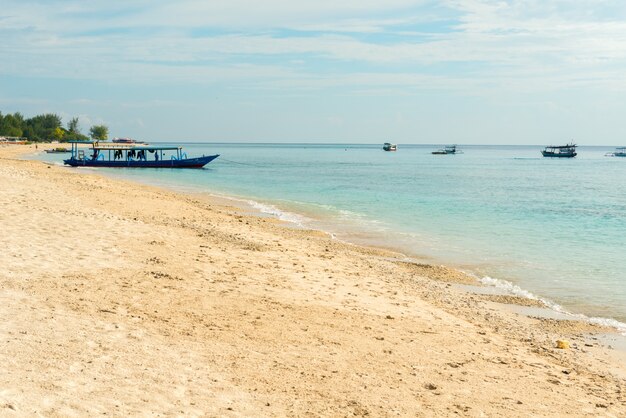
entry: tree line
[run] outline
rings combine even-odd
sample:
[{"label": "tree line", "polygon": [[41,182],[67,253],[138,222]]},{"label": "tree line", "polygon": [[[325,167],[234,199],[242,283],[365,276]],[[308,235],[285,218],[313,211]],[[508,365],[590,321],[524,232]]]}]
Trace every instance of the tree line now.
[{"label": "tree line", "polygon": [[89,128],[89,137],[81,132],[78,117],[71,118],[66,126],[63,126],[61,117],[55,114],[49,113],[35,116],[30,118],[26,118],[18,112],[4,115],[0,111],[0,136],[24,138],[33,142],[45,142],[54,140],[62,142],[77,140],[88,140],[90,136],[93,140],[106,140],[108,137],[108,127],[104,125],[95,125]]}]

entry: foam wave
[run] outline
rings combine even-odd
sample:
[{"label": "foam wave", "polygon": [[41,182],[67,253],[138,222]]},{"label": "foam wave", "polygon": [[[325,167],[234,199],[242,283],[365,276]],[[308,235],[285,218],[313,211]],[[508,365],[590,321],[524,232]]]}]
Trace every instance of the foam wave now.
[{"label": "foam wave", "polygon": [[505,280],[497,279],[487,276],[480,278],[478,278],[479,282],[485,285],[495,287],[502,290],[511,295],[517,296],[529,299],[541,301],[549,308],[557,312],[568,316],[574,319],[585,321],[593,324],[611,327],[616,329],[621,334],[626,336],[626,324],[611,318],[592,317],[582,314],[574,313],[570,312],[555,302],[539,297],[528,291],[512,283]]},{"label": "foam wave", "polygon": [[255,209],[262,213],[270,215],[280,220],[295,224],[302,227],[309,219],[301,215],[294,213],[282,210],[271,204],[267,204],[252,200],[244,201]]},{"label": "foam wave", "polygon": [[280,209],[274,205],[244,198],[239,198],[231,195],[227,195],[216,193],[209,193],[209,195],[222,199],[234,201],[248,206],[256,210],[261,213],[271,216],[280,220],[294,224],[300,227],[305,227],[305,224],[310,223],[312,220],[302,215]]},{"label": "foam wave", "polygon": [[489,286],[495,287],[502,290],[511,295],[518,296],[525,298],[534,300],[538,300],[542,302],[547,302],[528,291],[512,283],[505,280],[497,279],[487,276],[477,279],[483,284]]}]

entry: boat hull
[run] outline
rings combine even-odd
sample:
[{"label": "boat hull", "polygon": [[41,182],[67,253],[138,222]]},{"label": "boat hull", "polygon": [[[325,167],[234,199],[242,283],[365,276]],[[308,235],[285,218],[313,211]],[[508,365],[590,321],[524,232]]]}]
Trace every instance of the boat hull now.
[{"label": "boat hull", "polygon": [[137,160],[120,160],[108,161],[104,160],[78,159],[72,158],[64,160],[64,164],[76,167],[102,167],[125,168],[201,168],[219,156],[219,154],[215,155],[194,158],[182,159],[178,160],[174,159],[168,160],[149,161]]},{"label": "boat hull", "polygon": [[572,158],[576,156],[578,152],[568,153],[556,153],[545,151],[541,151],[541,152],[544,157],[557,158]]}]

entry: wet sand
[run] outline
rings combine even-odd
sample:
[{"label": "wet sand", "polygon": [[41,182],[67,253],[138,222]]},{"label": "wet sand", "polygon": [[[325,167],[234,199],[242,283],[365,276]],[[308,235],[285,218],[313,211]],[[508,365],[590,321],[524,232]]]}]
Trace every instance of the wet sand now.
[{"label": "wet sand", "polygon": [[[243,214],[242,210],[203,196],[187,195],[101,176],[94,170],[71,169],[18,159],[28,146],[0,147],[0,314],[3,325],[0,329],[0,416],[184,415],[240,416],[626,416],[626,366],[619,355],[589,335],[604,335],[608,329],[581,322],[525,317],[501,306],[516,301],[468,293],[454,287],[454,283],[471,283],[473,279],[451,268],[401,262],[392,251],[340,243],[319,232],[289,228],[277,220]],[[568,340],[570,349],[556,349],[556,340]]]}]

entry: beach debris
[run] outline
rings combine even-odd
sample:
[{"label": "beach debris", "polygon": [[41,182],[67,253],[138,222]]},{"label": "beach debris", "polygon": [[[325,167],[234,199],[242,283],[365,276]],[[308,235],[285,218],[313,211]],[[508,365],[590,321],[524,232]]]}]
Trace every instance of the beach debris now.
[{"label": "beach debris", "polygon": [[425,386],[426,389],[431,390],[436,390],[438,388],[435,384],[431,383],[427,383]]},{"label": "beach debris", "polygon": [[570,348],[570,344],[568,341],[562,340],[557,340],[556,343],[556,347],[559,349],[568,349]]}]

